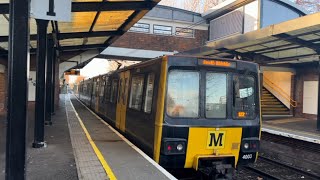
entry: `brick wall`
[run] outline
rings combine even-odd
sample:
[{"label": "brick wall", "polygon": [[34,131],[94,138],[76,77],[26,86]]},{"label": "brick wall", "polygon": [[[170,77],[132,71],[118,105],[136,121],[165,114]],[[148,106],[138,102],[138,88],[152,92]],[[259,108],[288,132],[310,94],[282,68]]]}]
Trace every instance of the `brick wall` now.
[{"label": "brick wall", "polygon": [[152,50],[163,51],[169,51],[171,52],[176,51],[180,52],[196,48],[204,45],[208,38],[208,31],[202,30],[195,30],[195,34],[194,38],[186,38],[175,36],[169,36],[150,34],[140,33],[128,32],[126,33],[115,42],[111,45],[114,47],[118,47],[138,49]]},{"label": "brick wall", "polygon": [[5,112],[6,110],[6,87],[7,89],[6,84],[7,84],[6,81],[7,77],[6,73],[0,73],[0,113]]},{"label": "brick wall", "polygon": [[294,113],[296,118],[297,117],[301,117],[311,119],[316,119],[317,117],[317,115],[303,113],[303,93],[304,81],[318,81],[318,71],[317,67],[318,67],[317,63],[313,64],[310,64],[302,66],[296,67],[296,71],[297,71],[295,78],[295,99],[298,103],[298,106],[296,107]]}]

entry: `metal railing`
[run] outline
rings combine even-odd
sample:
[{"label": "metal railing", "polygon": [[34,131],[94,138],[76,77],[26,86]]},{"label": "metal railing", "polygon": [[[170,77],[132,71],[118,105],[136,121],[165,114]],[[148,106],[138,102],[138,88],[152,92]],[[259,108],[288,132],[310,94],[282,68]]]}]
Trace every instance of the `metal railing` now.
[{"label": "metal railing", "polygon": [[269,79],[264,76],[263,79],[263,83],[267,85],[275,91],[289,102],[292,107],[297,107],[298,103],[293,99],[292,99],[290,95],[283,90],[282,88],[275,84]]}]

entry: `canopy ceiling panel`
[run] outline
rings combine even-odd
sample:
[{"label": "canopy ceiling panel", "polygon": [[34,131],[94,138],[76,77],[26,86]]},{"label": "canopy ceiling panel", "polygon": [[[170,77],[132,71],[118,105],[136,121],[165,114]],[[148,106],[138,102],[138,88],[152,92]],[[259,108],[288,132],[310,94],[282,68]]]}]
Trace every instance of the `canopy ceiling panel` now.
[{"label": "canopy ceiling panel", "polygon": [[72,22],[60,22],[59,21],[58,26],[60,33],[73,32],[88,32],[93,21],[97,13],[95,12],[75,12],[77,13],[72,13]]},{"label": "canopy ceiling panel", "polygon": [[[72,0],[72,7],[71,22],[62,22],[50,21],[48,25],[48,34],[52,33],[56,47],[61,51],[83,50],[97,48],[106,48],[128,30],[158,3],[161,0]],[[9,5],[9,0],[0,0],[0,48],[8,49],[8,41],[9,25],[8,21]],[[30,42],[31,48],[36,48],[37,30],[36,20],[30,18]]]},{"label": "canopy ceiling panel", "polygon": [[101,13],[96,23],[93,30],[96,31],[115,30],[116,30],[121,26],[122,26],[125,21],[135,12],[133,11],[111,11],[109,12],[101,12]]},{"label": "canopy ceiling panel", "polygon": [[285,62],[284,63],[293,61],[306,62],[306,61],[317,60],[320,53],[320,45],[319,47],[320,39],[320,12],[319,12],[281,23],[273,25],[243,34],[234,36],[216,41],[211,41],[205,46],[181,53],[178,54],[189,54],[206,56],[215,55],[221,57],[234,57],[235,55],[239,55],[244,59],[255,60],[262,64]]}]

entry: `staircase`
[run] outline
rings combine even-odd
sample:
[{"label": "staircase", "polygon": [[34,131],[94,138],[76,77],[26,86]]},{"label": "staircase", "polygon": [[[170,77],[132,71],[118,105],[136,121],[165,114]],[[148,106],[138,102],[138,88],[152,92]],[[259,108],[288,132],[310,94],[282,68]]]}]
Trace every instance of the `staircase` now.
[{"label": "staircase", "polygon": [[265,117],[292,117],[292,115],[290,115],[290,110],[279,100],[265,88],[263,86],[263,94],[261,100],[262,115]]}]

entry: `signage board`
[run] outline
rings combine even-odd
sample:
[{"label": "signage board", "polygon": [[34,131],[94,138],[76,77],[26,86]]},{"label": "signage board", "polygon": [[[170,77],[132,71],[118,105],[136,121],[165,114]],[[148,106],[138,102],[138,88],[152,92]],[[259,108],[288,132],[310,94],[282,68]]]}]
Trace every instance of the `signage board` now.
[{"label": "signage board", "polygon": [[71,0],[31,0],[31,17],[36,19],[49,20],[61,21],[70,22],[71,20]]},{"label": "signage board", "polygon": [[222,67],[231,68],[236,68],[236,62],[229,61],[219,60],[215,60],[199,59],[198,62],[199,65],[210,66]]}]

